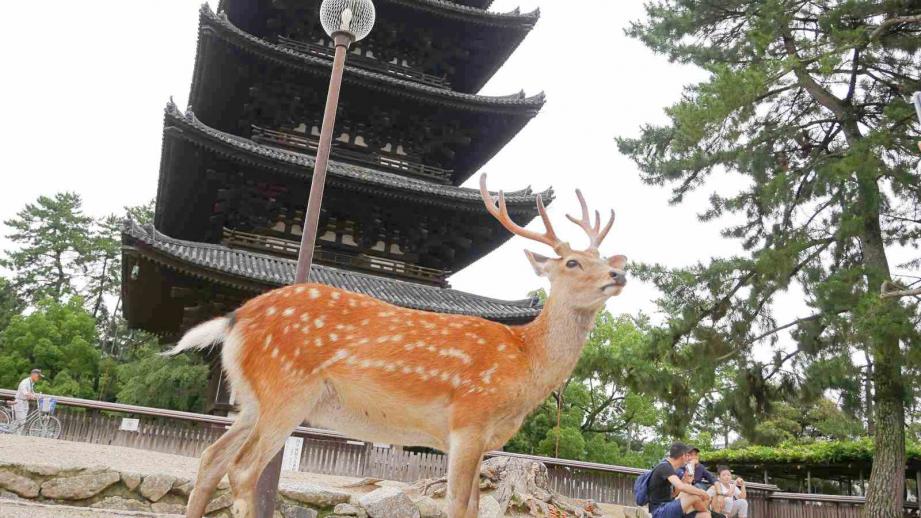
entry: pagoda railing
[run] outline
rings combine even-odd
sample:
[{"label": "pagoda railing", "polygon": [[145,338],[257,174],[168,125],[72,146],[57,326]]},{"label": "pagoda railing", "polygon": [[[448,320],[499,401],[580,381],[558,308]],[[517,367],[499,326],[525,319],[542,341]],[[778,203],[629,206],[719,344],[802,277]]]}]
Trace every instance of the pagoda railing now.
[{"label": "pagoda railing", "polygon": [[[420,266],[396,260],[362,254],[356,255],[336,252],[316,247],[314,257],[318,263],[333,266],[340,266],[345,268],[394,276],[444,287],[447,286],[448,271]],[[226,246],[292,257],[297,257],[299,250],[299,243],[286,239],[223,228],[223,241]]]},{"label": "pagoda railing", "polygon": [[[453,174],[453,170],[430,166],[415,162],[409,161],[397,155],[370,151],[366,152],[347,149],[334,142],[331,155],[336,158],[350,163],[380,167],[390,171],[419,177],[442,184],[450,184]],[[257,125],[252,125],[252,140],[261,143],[271,145],[309,154],[314,154],[318,146],[318,141],[310,137],[265,128]]]},{"label": "pagoda railing", "polygon": [[[386,62],[362,55],[352,54],[348,58],[350,63],[357,63],[363,68],[434,87],[444,89],[450,89],[450,83],[446,78],[425,73],[406,66]],[[277,39],[279,45],[305,54],[332,60],[334,53],[334,49],[313,43],[302,42],[281,36]]]}]

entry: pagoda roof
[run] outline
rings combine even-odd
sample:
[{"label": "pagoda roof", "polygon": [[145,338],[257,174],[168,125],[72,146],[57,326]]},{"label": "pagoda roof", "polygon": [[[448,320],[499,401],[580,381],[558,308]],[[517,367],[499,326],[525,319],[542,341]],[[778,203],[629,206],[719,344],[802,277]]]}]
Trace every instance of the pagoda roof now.
[{"label": "pagoda roof", "polygon": [[[131,220],[126,220],[123,229],[123,245],[125,253],[158,264],[176,274],[185,275],[246,294],[246,298],[293,282],[296,261],[275,256],[228,248],[224,246],[173,239],[148,226],[142,226]],[[510,323],[529,322],[539,314],[541,306],[536,298],[513,301],[503,301],[447,288],[440,288],[314,264],[311,269],[313,281],[347,290],[368,295],[401,307],[434,312],[475,316]],[[125,310],[131,323],[144,328],[143,311],[135,311],[145,304],[144,289],[133,290],[129,284],[139,276],[129,272],[126,276]],[[180,323],[176,321],[174,331],[180,331]],[[159,326],[164,331],[168,331],[161,322]],[[127,267],[133,261],[124,261]]]},{"label": "pagoda roof", "polygon": [[[229,167],[245,175],[277,178],[278,182],[294,186],[299,193],[294,195],[300,201],[300,192],[309,188],[315,161],[313,156],[264,145],[208,127],[189,112],[183,114],[171,101],[165,109],[163,152],[155,213],[157,227],[173,236],[197,240],[216,240],[210,220],[216,189],[231,187],[221,182],[207,182],[206,171],[215,165],[205,163],[209,157],[221,161],[223,170]],[[327,202],[332,204],[337,192],[347,199],[354,199],[352,193],[370,196],[380,205],[397,204],[416,208],[414,213],[427,212],[436,208],[467,227],[478,227],[491,230],[470,235],[473,240],[468,248],[457,250],[452,267],[455,271],[468,265],[507,241],[511,237],[485,209],[479,190],[436,183],[332,160],[328,165]],[[509,211],[518,221],[529,221],[537,216],[536,199],[539,194],[547,204],[553,201],[552,187],[538,194],[527,188],[506,193]]]},{"label": "pagoda roof", "polygon": [[[374,49],[387,46],[403,49],[411,49],[427,36],[440,41],[440,47],[455,50],[451,55],[445,55],[444,62],[429,66],[446,66],[446,77],[457,91],[476,92],[491,78],[534,27],[540,16],[539,8],[525,14],[519,9],[504,13],[488,11],[482,5],[486,2],[474,1],[469,5],[448,0],[379,0],[375,3],[378,29],[357,45]],[[327,37],[318,21],[319,0],[289,0],[280,4],[277,0],[221,0],[219,10],[225,12],[234,24],[253,35],[274,41],[279,37],[292,37],[315,41]],[[295,6],[300,17],[292,17],[289,13]],[[430,68],[424,72],[434,73],[438,72]],[[418,32],[428,29],[425,34]]]},{"label": "pagoda roof", "polygon": [[[356,123],[370,125],[381,116],[375,109],[391,109],[412,118],[428,117],[429,126],[446,127],[455,123],[463,128],[477,128],[470,132],[469,140],[457,149],[449,166],[455,171],[453,183],[458,186],[491,158],[538,113],[546,100],[543,93],[528,97],[522,92],[504,96],[483,96],[458,92],[401,79],[387,74],[347,66],[343,81],[343,103],[340,107],[340,119],[356,118]],[[257,78],[273,80],[257,69],[262,65],[276,65],[286,72],[290,72],[300,91],[317,94],[318,106],[310,106],[312,112],[322,114],[331,68],[331,61],[267,42],[236,27],[223,14],[217,15],[205,4],[201,9],[198,53],[189,101],[198,116],[210,126],[236,134],[249,135],[250,128],[244,112],[247,104],[246,96],[256,84]],[[262,114],[275,119],[291,118],[291,114]],[[351,112],[346,105],[356,105]]]}]

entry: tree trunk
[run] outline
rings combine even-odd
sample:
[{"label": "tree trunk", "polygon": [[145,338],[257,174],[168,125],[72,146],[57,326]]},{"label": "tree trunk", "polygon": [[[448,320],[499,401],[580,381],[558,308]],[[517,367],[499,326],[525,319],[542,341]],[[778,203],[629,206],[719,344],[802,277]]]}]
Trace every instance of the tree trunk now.
[{"label": "tree trunk", "polygon": [[[873,363],[872,377],[874,386],[875,426],[874,444],[875,452],[867,492],[867,499],[864,514],[865,518],[902,518],[903,512],[906,461],[905,442],[905,391],[900,344],[903,314],[896,300],[878,298],[880,286],[891,279],[880,223],[880,211],[882,196],[876,180],[877,168],[865,164],[857,170],[858,193],[857,209],[863,220],[863,228],[860,236],[867,289],[866,302],[857,311],[858,328],[870,347]],[[853,127],[844,130],[853,137],[860,134],[855,122]]]}]

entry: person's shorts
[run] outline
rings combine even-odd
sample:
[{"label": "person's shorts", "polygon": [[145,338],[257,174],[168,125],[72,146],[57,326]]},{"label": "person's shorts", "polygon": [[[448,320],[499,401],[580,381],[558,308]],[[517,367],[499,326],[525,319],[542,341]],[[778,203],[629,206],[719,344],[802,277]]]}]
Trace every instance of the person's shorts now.
[{"label": "person's shorts", "polygon": [[696,510],[686,514],[683,511],[680,500],[673,500],[656,508],[652,513],[652,518],[693,518],[697,515]]}]

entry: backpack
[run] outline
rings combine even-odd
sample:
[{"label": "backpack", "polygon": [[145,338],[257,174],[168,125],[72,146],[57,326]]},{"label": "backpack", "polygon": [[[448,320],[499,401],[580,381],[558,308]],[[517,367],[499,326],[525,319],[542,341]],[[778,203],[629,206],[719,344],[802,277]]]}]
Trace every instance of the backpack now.
[{"label": "backpack", "polygon": [[651,469],[641,474],[636,480],[634,484],[634,492],[636,505],[641,506],[646,506],[649,502],[649,497],[648,493],[651,476],[655,468],[663,462],[666,462],[664,460],[657,464]]}]

